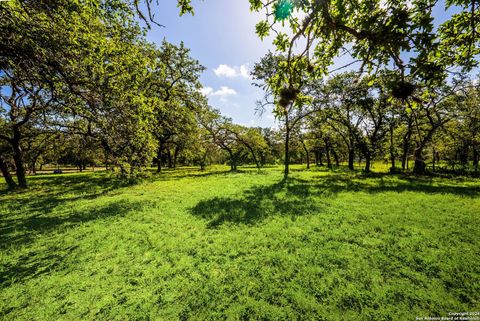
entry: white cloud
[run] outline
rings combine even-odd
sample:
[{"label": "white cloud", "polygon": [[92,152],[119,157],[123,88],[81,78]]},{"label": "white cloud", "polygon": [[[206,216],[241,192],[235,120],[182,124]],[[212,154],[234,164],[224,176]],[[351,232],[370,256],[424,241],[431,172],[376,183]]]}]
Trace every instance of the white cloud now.
[{"label": "white cloud", "polygon": [[219,77],[226,77],[230,78],[232,77],[236,77],[237,73],[236,73],[235,69],[227,65],[223,64],[220,64],[215,70],[214,68],[214,73]]},{"label": "white cloud", "polygon": [[200,91],[203,95],[207,96],[211,94],[213,92],[213,88],[211,87],[207,87],[209,86],[205,87],[204,87],[200,89]]},{"label": "white cloud", "polygon": [[220,89],[219,89],[215,91],[210,94],[212,96],[224,97],[232,95],[237,95],[237,92],[233,89],[226,86],[221,86]]},{"label": "white cloud", "polygon": [[225,64],[220,64],[217,68],[213,69],[216,76],[221,77],[233,78],[237,77],[241,77],[246,79],[250,78],[248,66],[247,64],[244,64],[240,66],[229,66]]},{"label": "white cloud", "polygon": [[207,86],[208,87],[204,87],[199,90],[203,95],[208,96],[214,96],[219,97],[223,99],[228,96],[237,95],[237,92],[233,89],[226,86],[221,86],[219,90],[215,90],[211,87]]},{"label": "white cloud", "polygon": [[249,71],[250,70],[248,70],[246,65],[241,65],[239,69],[240,73],[241,76],[245,78],[250,78]]}]

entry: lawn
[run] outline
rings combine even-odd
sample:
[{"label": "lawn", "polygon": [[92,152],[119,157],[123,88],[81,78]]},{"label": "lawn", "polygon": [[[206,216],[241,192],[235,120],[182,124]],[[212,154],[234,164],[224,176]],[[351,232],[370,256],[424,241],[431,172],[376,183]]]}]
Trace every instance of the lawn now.
[{"label": "lawn", "polygon": [[185,168],[165,172],[139,183],[126,186],[113,179],[108,179],[105,172],[37,176],[29,178],[30,189],[23,192],[0,192],[0,318],[6,320],[308,320],[411,320],[423,316],[447,316],[449,312],[479,311],[480,304],[480,181],[466,178],[409,177],[378,174],[365,177],[359,172],[303,170],[297,165],[287,181],[282,180],[281,168],[269,168],[260,172],[246,167],[236,173],[229,173],[226,167],[217,167],[206,172]]}]

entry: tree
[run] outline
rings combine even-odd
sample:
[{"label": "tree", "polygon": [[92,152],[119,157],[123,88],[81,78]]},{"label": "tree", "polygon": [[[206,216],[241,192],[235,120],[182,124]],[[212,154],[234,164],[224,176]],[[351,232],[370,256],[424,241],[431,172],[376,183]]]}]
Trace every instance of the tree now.
[{"label": "tree", "polygon": [[0,120],[1,118],[0,138],[10,145],[13,153],[13,158],[15,165],[15,169],[19,187],[23,188],[27,187],[25,168],[24,152],[22,146],[25,135],[25,128],[37,117],[47,112],[50,109],[53,98],[53,89],[46,89],[39,76],[31,72],[27,74],[20,69],[13,70],[3,70],[3,74],[0,79],[0,87],[4,88],[7,87],[9,92],[5,90],[0,93]]},{"label": "tree", "polygon": [[[278,52],[286,54],[286,77],[292,79],[307,72],[316,71],[320,74],[326,74],[335,57],[346,54],[353,58],[351,63],[360,62],[360,73],[366,72],[374,76],[377,70],[393,66],[397,77],[395,89],[392,93],[400,93],[399,98],[409,98],[413,93],[412,86],[416,86],[414,77],[445,79],[445,71],[448,67],[459,65],[470,71],[477,63],[474,58],[479,52],[478,17],[478,2],[463,0],[447,1],[446,6],[457,6],[461,13],[455,14],[445,21],[435,34],[435,21],[431,11],[442,4],[429,0],[415,1],[407,4],[403,1],[352,1],[348,2],[336,0],[308,1],[292,1],[288,0],[276,1],[250,0],[252,11],[265,12],[265,20],[259,22],[256,27],[257,34],[262,38],[267,37],[272,30],[276,35],[273,42]],[[277,30],[279,25],[290,27],[290,36],[282,30]],[[308,64],[300,63],[306,59]],[[408,61],[404,61],[403,57],[408,57]],[[405,80],[408,75],[411,82]]]},{"label": "tree", "polygon": [[362,117],[360,128],[362,135],[358,136],[359,140],[359,146],[363,153],[366,159],[365,172],[370,172],[371,162],[381,148],[382,142],[386,134],[387,115],[390,105],[385,88],[381,82],[381,78],[377,78],[377,80],[370,89],[367,97],[364,97],[364,103],[359,105],[361,111],[364,113],[365,117]]},{"label": "tree", "polygon": [[[148,138],[144,133],[151,133],[146,122],[149,112],[143,96],[139,95],[140,79],[147,69],[146,57],[140,29],[134,21],[134,12],[120,2],[110,2],[104,6],[92,0],[88,5],[75,4],[61,0],[53,3],[45,1],[30,2],[22,1],[8,1],[0,4],[1,21],[0,26],[1,33],[0,61],[2,80],[2,103],[7,106],[2,109],[2,118],[9,121],[2,130],[2,136],[12,147],[19,186],[26,187],[24,156],[22,149],[23,127],[28,126],[34,128],[36,120],[41,118],[42,126],[48,126],[48,130],[70,129],[98,138],[110,153],[115,150],[111,145],[113,136],[120,137],[120,133],[129,134],[128,141],[138,141],[131,136],[136,130],[136,137]],[[134,164],[138,159],[130,148],[124,149],[122,157],[129,158]],[[136,151],[151,145],[145,141],[137,145]],[[127,128],[128,120],[134,119],[137,123]],[[109,131],[110,139],[104,138]]]},{"label": "tree", "polygon": [[362,123],[366,125],[367,123],[365,110],[368,109],[372,102],[369,96],[368,88],[366,80],[358,81],[355,73],[346,73],[333,76],[323,87],[320,87],[318,96],[323,96],[322,101],[326,102],[325,112],[327,120],[332,128],[341,136],[348,150],[348,166],[350,170],[354,170],[354,160],[356,151],[360,144],[363,148],[362,152],[366,150],[366,144],[363,138],[362,128],[361,130]]},{"label": "tree", "polygon": [[[307,74],[295,73],[295,76],[288,77],[287,72],[289,67],[289,63],[284,56],[269,54],[262,58],[260,63],[255,64],[254,70],[252,74],[254,80],[258,81],[255,85],[264,89],[266,92],[264,100],[257,103],[257,108],[261,112],[269,105],[274,106],[273,112],[276,118],[283,122],[284,130],[284,177],[286,178],[289,173],[290,155],[289,150],[292,131],[296,128],[305,117],[316,112],[315,105],[311,103],[311,98],[306,91],[299,90],[306,88],[305,83],[309,81]],[[301,65],[308,64],[308,60],[300,60],[295,63]]]},{"label": "tree", "polygon": [[423,174],[427,171],[423,153],[426,146],[430,142],[437,130],[453,119],[455,115],[454,101],[460,98],[456,93],[464,82],[460,80],[454,80],[454,84],[450,86],[446,85],[433,88],[424,91],[420,102],[409,103],[409,107],[413,115],[414,125],[416,132],[415,148],[414,153],[415,163],[413,171],[418,174]]},{"label": "tree", "polygon": [[201,86],[199,80],[200,74],[205,68],[189,56],[189,49],[185,48],[182,42],[178,47],[169,43],[164,40],[160,48],[155,51],[155,65],[153,71],[147,80],[147,91],[156,98],[154,106],[155,120],[155,128],[153,133],[158,141],[157,157],[157,172],[161,172],[161,165],[163,156],[163,152],[167,146],[167,143],[180,133],[187,131],[196,126],[195,112],[199,112],[202,98],[198,92]]}]

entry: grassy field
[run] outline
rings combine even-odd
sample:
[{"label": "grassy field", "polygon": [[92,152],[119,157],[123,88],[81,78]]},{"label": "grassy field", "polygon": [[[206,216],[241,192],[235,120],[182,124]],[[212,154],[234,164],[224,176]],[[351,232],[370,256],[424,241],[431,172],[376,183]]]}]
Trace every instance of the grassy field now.
[{"label": "grassy field", "polygon": [[411,320],[423,316],[446,316],[449,312],[480,311],[480,181],[466,178],[413,178],[380,174],[365,177],[358,173],[319,170],[303,171],[297,165],[288,180],[283,181],[280,167],[258,172],[249,168],[231,174],[222,166],[203,172],[191,168],[168,171],[138,184],[127,186],[106,178],[107,173],[85,173],[29,177],[31,188],[23,192],[0,192],[0,318],[6,320],[284,320]]}]

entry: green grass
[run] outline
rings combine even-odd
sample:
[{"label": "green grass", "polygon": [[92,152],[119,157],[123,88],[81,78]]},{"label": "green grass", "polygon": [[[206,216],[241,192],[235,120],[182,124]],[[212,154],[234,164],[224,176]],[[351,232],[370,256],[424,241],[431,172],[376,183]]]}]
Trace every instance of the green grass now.
[{"label": "green grass", "polygon": [[415,316],[445,316],[450,312],[477,311],[480,307],[480,182],[471,179],[415,178],[379,174],[365,177],[358,173],[314,170],[302,172],[298,166],[287,181],[282,181],[281,168],[270,168],[259,173],[250,169],[230,174],[224,167],[202,172],[195,169],[168,171],[139,184],[127,186],[106,178],[106,173],[86,173],[29,177],[31,188],[23,192],[3,192],[0,197],[0,318],[6,320],[222,320],[227,319],[298,320],[415,320]]}]

